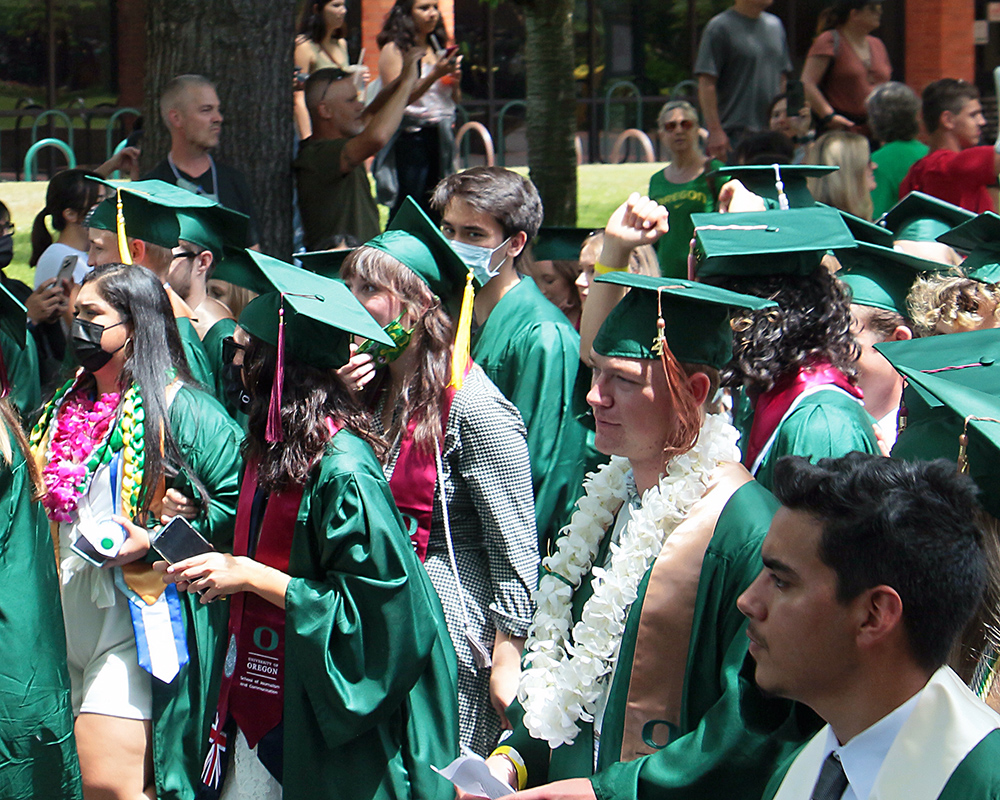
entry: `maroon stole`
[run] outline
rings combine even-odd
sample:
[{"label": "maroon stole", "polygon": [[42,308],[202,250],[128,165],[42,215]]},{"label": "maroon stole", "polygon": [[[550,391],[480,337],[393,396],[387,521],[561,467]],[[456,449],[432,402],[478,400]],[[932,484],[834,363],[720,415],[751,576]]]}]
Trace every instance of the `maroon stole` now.
[{"label": "maroon stole", "polygon": [[[228,741],[224,729],[230,713],[252,749],[266,733],[281,723],[283,712],[285,611],[251,592],[238,592],[231,597],[228,643],[216,716],[211,729],[209,752],[203,767],[202,782],[210,787],[219,788],[222,759]],[[287,573],[294,530],[305,485],[296,485],[270,494],[262,520],[254,560]],[[242,481],[235,525],[234,555],[248,555],[252,506],[257,485],[258,463],[249,462]],[[328,419],[331,436],[340,428]]]},{"label": "maroon stole", "polygon": [[[402,437],[399,452],[389,484],[391,492],[415,550],[421,562],[425,561],[430,530],[437,477],[435,452],[420,451],[414,444],[413,435],[417,420],[411,419],[408,425],[406,436]],[[448,419],[455,392],[454,387],[446,386],[442,406],[442,432],[446,429]],[[470,359],[466,368],[466,377],[474,364]],[[443,442],[438,445],[443,448]]]},{"label": "maroon stole", "polygon": [[822,385],[834,385],[856,398],[861,399],[861,391],[853,385],[845,374],[827,362],[817,361],[803,367],[794,374],[786,377],[777,383],[768,391],[760,395],[755,403],[753,420],[744,454],[744,464],[751,467],[796,399],[806,391]]}]

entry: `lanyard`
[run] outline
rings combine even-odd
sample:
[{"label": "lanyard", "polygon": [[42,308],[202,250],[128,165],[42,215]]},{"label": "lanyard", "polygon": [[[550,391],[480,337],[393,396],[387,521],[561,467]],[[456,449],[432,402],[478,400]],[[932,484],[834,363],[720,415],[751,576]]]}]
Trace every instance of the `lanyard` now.
[{"label": "lanyard", "polygon": [[167,158],[168,163],[176,179],[178,186],[199,195],[218,201],[219,197],[219,190],[216,167],[214,160],[210,154],[206,154],[209,159],[212,179],[213,191],[212,193],[207,192],[200,184],[182,177],[172,157],[172,154],[168,153]]}]

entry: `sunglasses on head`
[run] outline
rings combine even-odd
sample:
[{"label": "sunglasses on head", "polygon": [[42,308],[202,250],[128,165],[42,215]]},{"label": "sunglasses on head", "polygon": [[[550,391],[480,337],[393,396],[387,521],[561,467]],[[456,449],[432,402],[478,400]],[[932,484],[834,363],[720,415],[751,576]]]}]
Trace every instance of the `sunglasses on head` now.
[{"label": "sunglasses on head", "polygon": [[662,124],[661,128],[668,132],[672,132],[678,128],[683,131],[688,131],[692,129],[694,125],[693,121],[689,119],[684,119],[682,120],[669,121]]}]

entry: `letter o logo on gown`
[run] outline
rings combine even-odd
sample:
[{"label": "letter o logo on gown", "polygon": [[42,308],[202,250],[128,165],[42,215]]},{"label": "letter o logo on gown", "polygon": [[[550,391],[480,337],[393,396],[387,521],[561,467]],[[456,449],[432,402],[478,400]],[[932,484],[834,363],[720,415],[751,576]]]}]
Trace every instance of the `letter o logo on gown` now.
[{"label": "letter o logo on gown", "polygon": [[[253,639],[255,646],[266,652],[274,651],[277,648],[279,641],[278,633],[272,628],[265,626],[260,626],[254,630]],[[267,643],[265,645],[265,635]]]}]

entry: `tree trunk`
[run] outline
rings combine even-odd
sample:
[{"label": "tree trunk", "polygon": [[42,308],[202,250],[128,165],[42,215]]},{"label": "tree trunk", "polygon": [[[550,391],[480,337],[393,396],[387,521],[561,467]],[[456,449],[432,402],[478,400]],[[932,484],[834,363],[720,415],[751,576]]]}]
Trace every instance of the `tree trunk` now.
[{"label": "tree trunk", "polygon": [[574,0],[529,0],[524,3],[526,35],[527,124],[528,157],[530,177],[538,189],[544,206],[546,225],[575,226],[577,185],[575,144],[576,112],[572,15]]},{"label": "tree trunk", "polygon": [[291,166],[293,146],[292,81],[295,0],[147,0],[147,43],[142,171],[147,171],[166,156],[170,146],[169,135],[159,116],[159,98],[166,83],[178,74],[200,73],[215,82],[225,120],[220,145],[214,157],[242,171],[250,186],[257,213],[263,250],[279,257],[290,257],[292,236],[292,182]]}]

